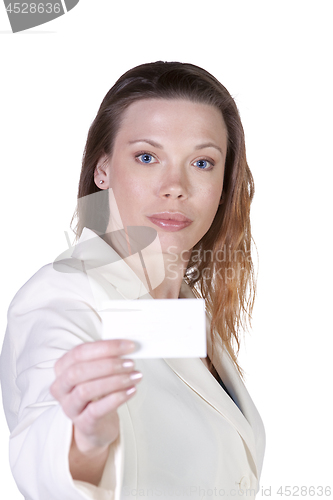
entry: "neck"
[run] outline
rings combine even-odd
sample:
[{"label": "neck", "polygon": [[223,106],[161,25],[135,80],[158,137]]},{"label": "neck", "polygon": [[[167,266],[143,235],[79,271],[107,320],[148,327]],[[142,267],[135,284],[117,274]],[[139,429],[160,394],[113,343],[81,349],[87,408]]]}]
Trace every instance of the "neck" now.
[{"label": "neck", "polygon": [[165,273],[165,277],[161,283],[157,287],[150,291],[150,295],[156,299],[164,299],[169,298],[178,299],[182,283],[190,256],[190,250],[184,260],[184,251],[181,256],[177,256],[177,260],[175,260],[175,255],[163,254],[164,265]]},{"label": "neck", "polygon": [[[158,237],[147,247],[145,241],[133,241],[128,235],[127,231],[110,232],[105,235],[105,241],[113,247],[116,251],[126,262],[143,282],[148,284],[149,292],[152,297],[156,299],[173,298],[178,298],[183,279],[191,253],[191,251],[184,251],[180,254],[176,254],[162,253]],[[132,248],[138,251],[134,254],[131,252]],[[141,235],[140,239],[143,239]]]}]

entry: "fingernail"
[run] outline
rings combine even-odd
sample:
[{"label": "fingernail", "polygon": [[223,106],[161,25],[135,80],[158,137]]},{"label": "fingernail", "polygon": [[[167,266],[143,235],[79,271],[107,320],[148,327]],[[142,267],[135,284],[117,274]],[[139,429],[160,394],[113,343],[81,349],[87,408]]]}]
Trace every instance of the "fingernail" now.
[{"label": "fingernail", "polygon": [[143,375],[142,374],[141,372],[137,372],[132,374],[131,374],[129,378],[132,380],[136,380],[141,379]]},{"label": "fingernail", "polygon": [[121,348],[126,350],[130,350],[133,351],[136,347],[135,343],[132,341],[127,340],[123,340],[121,343]]},{"label": "fingernail", "polygon": [[135,392],[136,391],[136,387],[133,387],[129,389],[126,391],[127,396],[128,395],[129,395]]},{"label": "fingernail", "polygon": [[127,360],[123,362],[122,365],[123,368],[133,368],[134,366],[134,362],[130,360]]}]

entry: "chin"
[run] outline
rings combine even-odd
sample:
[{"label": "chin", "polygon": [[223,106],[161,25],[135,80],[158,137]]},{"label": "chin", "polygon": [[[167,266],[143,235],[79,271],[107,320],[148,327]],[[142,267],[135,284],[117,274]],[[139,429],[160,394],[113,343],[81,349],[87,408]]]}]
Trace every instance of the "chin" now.
[{"label": "chin", "polygon": [[187,240],[180,241],[179,238],[164,238],[159,235],[159,237],[162,249],[163,254],[174,255],[178,255],[182,253],[183,252],[191,251],[194,245],[191,245],[189,241]]}]

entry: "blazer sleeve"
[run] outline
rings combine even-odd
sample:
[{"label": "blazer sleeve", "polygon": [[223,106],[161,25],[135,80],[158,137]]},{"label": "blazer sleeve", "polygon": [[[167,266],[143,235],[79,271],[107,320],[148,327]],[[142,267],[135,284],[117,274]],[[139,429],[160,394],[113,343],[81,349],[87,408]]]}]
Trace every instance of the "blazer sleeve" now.
[{"label": "blazer sleeve", "polygon": [[64,413],[61,407],[48,390],[54,379],[54,364],[57,359],[80,343],[101,339],[101,320],[93,306],[93,301],[87,277],[84,273],[60,273],[50,265],[43,268],[25,284],[12,301],[8,314],[8,324],[0,360],[0,371],[4,408],[10,432],[10,462],[13,475],[19,489],[27,500],[80,500],[84,499],[105,500],[115,500],[120,481],[121,445],[120,438],[113,444],[99,487],[79,481],[73,481],[69,470],[68,455],[72,437],[72,422]]}]

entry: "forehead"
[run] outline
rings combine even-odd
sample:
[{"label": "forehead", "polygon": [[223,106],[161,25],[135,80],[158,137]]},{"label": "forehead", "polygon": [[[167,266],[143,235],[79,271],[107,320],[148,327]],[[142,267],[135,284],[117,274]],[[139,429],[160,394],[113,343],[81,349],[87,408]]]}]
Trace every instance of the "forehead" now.
[{"label": "forehead", "polygon": [[136,101],[128,106],[123,114],[118,134],[121,137],[146,134],[157,136],[178,138],[181,137],[193,138],[193,140],[200,139],[214,140],[220,143],[226,143],[227,139],[227,129],[221,111],[213,106],[207,104],[195,102],[185,99],[159,99],[143,99]]}]

